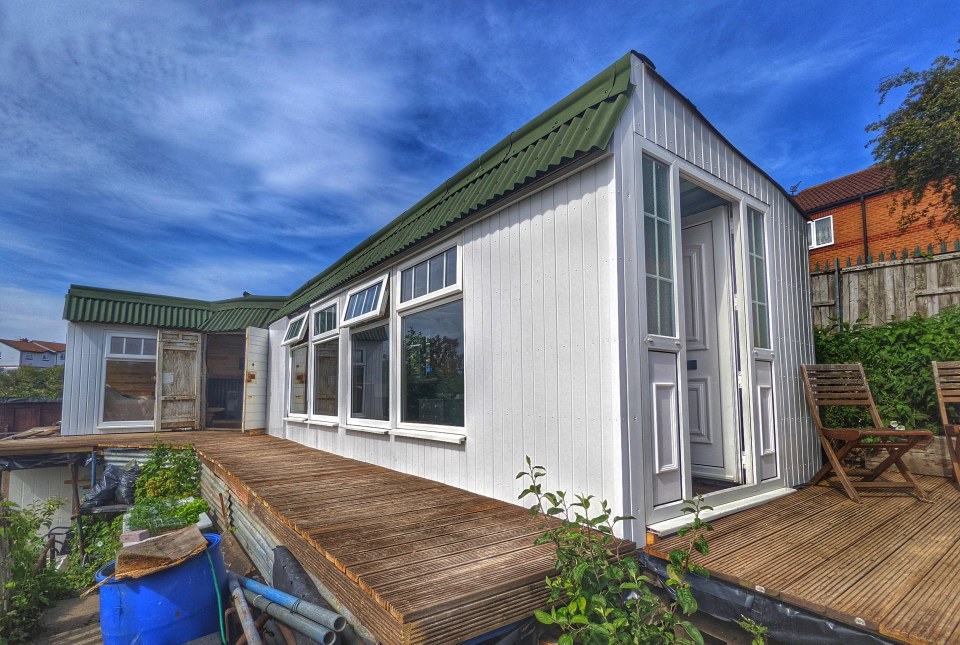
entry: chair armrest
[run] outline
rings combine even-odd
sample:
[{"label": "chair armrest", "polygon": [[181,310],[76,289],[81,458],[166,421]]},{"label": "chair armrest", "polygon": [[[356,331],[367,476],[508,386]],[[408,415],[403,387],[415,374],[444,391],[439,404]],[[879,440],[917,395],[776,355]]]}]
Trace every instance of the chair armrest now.
[{"label": "chair armrest", "polygon": [[928,438],[933,438],[933,432],[924,429],[908,430],[897,430],[886,428],[824,428],[824,434],[831,438],[838,439],[851,440],[869,436],[887,437],[896,438],[911,438],[915,437]]},{"label": "chair armrest", "polygon": [[960,436],[960,425],[954,424],[948,424],[944,426],[945,434],[949,436]]}]

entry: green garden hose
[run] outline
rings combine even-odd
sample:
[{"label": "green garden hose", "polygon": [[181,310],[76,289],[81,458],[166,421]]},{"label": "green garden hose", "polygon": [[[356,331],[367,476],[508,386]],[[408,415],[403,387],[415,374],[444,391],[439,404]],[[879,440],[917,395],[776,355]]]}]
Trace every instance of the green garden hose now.
[{"label": "green garden hose", "polygon": [[217,600],[221,640],[223,645],[227,645],[227,641],[225,633],[224,618],[224,612],[222,606],[222,601],[214,565],[208,549],[205,553],[209,563],[215,588],[215,592]]}]

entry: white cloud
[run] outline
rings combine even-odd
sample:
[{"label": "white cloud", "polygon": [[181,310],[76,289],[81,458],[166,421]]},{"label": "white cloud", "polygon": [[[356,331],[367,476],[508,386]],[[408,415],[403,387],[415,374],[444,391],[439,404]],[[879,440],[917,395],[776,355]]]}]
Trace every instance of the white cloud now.
[{"label": "white cloud", "polygon": [[61,319],[64,301],[62,296],[57,296],[46,293],[6,286],[0,286],[0,337],[16,339],[24,337],[33,339],[63,342],[66,335],[66,322]]}]

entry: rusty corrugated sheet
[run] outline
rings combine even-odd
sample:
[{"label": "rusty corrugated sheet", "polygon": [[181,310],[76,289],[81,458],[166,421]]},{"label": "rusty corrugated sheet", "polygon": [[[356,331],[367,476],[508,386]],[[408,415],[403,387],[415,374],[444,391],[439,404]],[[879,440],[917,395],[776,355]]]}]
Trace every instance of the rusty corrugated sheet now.
[{"label": "rusty corrugated sheet", "polygon": [[629,53],[566,98],[511,135],[392,222],[358,246],[333,265],[298,289],[278,312],[278,318],[296,312],[353,278],[527,184],[541,176],[589,152],[606,147],[617,123],[628,102],[630,66]]}]

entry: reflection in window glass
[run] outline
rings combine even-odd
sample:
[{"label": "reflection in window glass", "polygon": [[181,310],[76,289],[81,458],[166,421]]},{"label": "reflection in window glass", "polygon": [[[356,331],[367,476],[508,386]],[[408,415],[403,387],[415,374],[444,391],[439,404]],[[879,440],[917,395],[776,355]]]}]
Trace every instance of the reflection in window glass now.
[{"label": "reflection in window glass", "polygon": [[347,305],[344,320],[349,320],[355,318],[379,308],[380,298],[382,283],[379,282],[361,291],[353,294],[349,298]]},{"label": "reflection in window glass", "polygon": [[402,328],[403,348],[402,421],[406,422],[463,427],[464,423],[464,387],[463,308],[462,299],[403,317]]},{"label": "reflection in window glass", "polygon": [[647,156],[642,157],[642,167],[644,218],[644,237],[648,333],[666,336],[675,336],[673,272],[669,167]]},{"label": "reflection in window glass", "polygon": [[339,346],[338,339],[314,345],[314,400],[313,411],[314,415],[337,416],[337,398],[338,390],[337,383],[339,352]]},{"label": "reflection in window glass", "polygon": [[331,331],[337,327],[337,305],[335,304],[314,313],[314,334],[319,335]]},{"label": "reflection in window glass", "polygon": [[307,346],[305,345],[291,349],[291,389],[290,414],[307,414],[307,409],[306,404],[307,400],[306,396],[307,380]]},{"label": "reflection in window glass", "polygon": [[282,342],[285,343],[293,343],[299,340],[302,336],[306,319],[304,315],[291,321],[288,326],[286,333]]},{"label": "reflection in window glass", "polygon": [[103,422],[136,421],[152,421],[154,417],[156,374],[155,361],[108,360],[106,362],[106,371],[104,391]]},{"label": "reflection in window glass", "polygon": [[768,306],[765,262],[764,225],[762,213],[749,208],[748,215],[748,241],[752,287],[751,291],[754,340],[755,346],[759,348],[770,349],[769,317]]},{"label": "reflection in window glass", "polygon": [[351,333],[351,416],[360,419],[389,420],[389,324],[384,324]]}]

